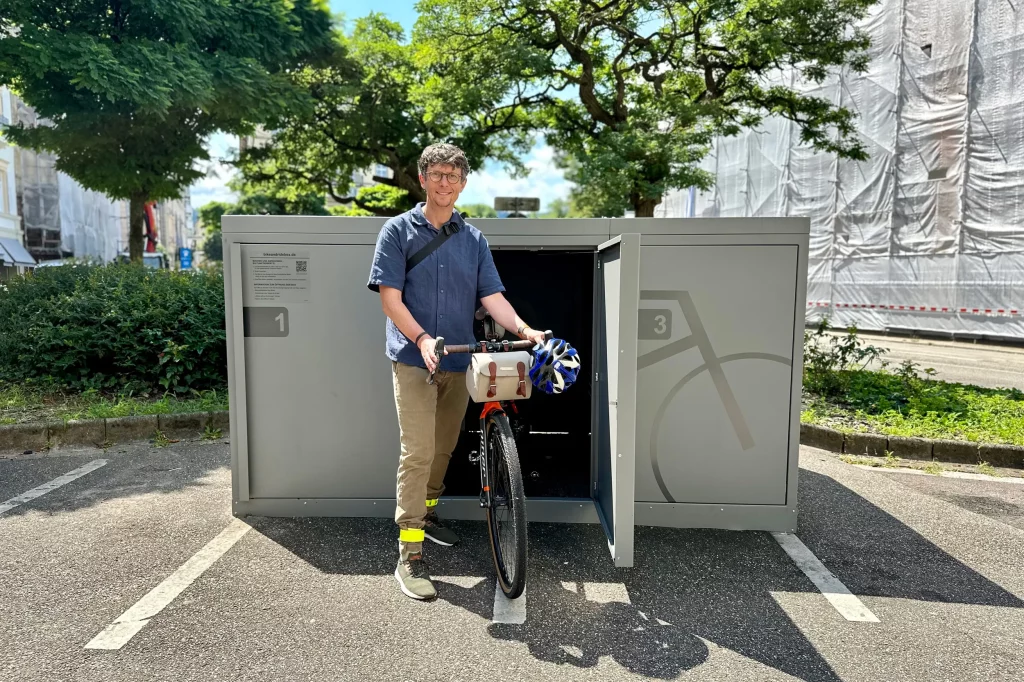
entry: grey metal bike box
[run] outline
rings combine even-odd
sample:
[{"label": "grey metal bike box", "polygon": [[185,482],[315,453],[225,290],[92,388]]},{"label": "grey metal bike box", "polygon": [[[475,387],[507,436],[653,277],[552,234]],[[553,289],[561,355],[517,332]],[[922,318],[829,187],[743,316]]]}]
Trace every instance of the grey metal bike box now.
[{"label": "grey metal bike box", "polygon": [[[786,531],[796,530],[800,390],[809,221],[805,219],[716,218],[712,219],[627,219],[473,220],[493,249],[594,251],[594,292],[594,358],[583,358],[591,385],[591,499],[542,498],[527,500],[530,521],[602,523],[616,566],[632,566],[634,525]],[[384,317],[378,296],[365,288],[375,241],[385,219],[284,216],[224,216],[223,226],[234,514],[242,516],[393,516],[399,441],[389,361],[384,354]],[[484,518],[475,498],[442,498],[443,513],[449,518]]]}]

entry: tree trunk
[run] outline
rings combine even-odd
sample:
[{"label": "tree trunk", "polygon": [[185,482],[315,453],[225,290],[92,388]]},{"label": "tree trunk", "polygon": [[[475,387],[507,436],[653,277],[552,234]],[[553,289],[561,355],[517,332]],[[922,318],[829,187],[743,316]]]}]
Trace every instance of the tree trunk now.
[{"label": "tree trunk", "polygon": [[141,263],[143,259],[144,247],[144,209],[146,201],[146,196],[142,193],[131,194],[129,208],[130,219],[129,222],[129,254],[131,262],[136,263]]},{"label": "tree trunk", "polygon": [[661,203],[661,197],[652,198],[650,197],[639,197],[634,195],[632,202],[635,213],[635,217],[654,217],[654,213],[655,207]]}]

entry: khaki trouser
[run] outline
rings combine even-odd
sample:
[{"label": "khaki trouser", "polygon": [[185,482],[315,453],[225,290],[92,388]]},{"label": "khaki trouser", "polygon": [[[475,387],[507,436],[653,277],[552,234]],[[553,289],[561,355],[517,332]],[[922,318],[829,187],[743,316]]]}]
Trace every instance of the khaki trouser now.
[{"label": "khaki trouser", "polygon": [[434,385],[427,384],[428,370],[393,361],[393,380],[395,400],[400,429],[401,449],[397,479],[397,502],[395,518],[400,530],[400,553],[402,558],[422,552],[424,519],[429,505],[433,508],[444,489],[443,481],[451,455],[457,443],[461,426],[469,401],[464,372],[436,372]]}]

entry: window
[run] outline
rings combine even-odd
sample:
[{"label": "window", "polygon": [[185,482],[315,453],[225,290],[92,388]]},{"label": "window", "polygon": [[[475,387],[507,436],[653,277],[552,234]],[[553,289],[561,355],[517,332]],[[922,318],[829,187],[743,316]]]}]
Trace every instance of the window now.
[{"label": "window", "polygon": [[8,171],[7,164],[3,162],[0,162],[0,211],[6,214],[11,214],[10,206],[8,180]]}]

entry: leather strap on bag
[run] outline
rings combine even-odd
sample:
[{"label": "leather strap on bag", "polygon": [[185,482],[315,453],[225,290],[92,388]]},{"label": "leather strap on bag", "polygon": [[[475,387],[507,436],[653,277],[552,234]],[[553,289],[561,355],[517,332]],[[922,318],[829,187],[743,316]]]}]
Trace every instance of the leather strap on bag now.
[{"label": "leather strap on bag", "polygon": [[497,392],[496,378],[497,374],[497,368],[496,363],[492,361],[488,364],[490,382],[487,397],[492,398],[496,396]]},{"label": "leather strap on bag", "polygon": [[526,396],[525,372],[526,370],[525,363],[521,362],[516,363],[519,376],[519,381],[517,390],[517,394],[525,398]]},{"label": "leather strap on bag", "polygon": [[406,274],[410,271],[425,259],[453,235],[459,231],[459,226],[453,223],[446,223],[441,229],[436,237],[409,258],[406,263]]}]

